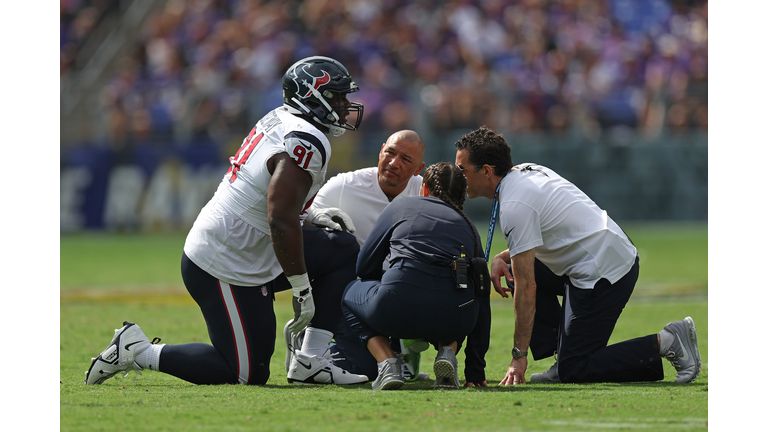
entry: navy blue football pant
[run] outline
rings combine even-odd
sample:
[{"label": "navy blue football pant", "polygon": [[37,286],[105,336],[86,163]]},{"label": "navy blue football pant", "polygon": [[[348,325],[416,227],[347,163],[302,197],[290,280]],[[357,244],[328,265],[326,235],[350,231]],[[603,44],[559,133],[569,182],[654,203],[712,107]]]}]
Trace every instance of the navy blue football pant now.
[{"label": "navy blue football pant", "polygon": [[[372,381],[377,377],[378,373],[377,361],[368,350],[361,342],[359,337],[345,319],[342,319],[334,336],[334,341],[331,345],[330,350],[334,365],[355,374],[359,374],[366,375]],[[399,347],[393,347],[393,350],[399,352]],[[399,345],[399,339],[396,340]]]},{"label": "navy blue football pant", "polygon": [[[373,336],[389,336],[400,339],[425,339],[434,345],[456,341],[460,344],[474,328],[478,314],[478,306],[471,283],[468,289],[458,289],[450,269],[431,266],[408,260],[401,260],[385,272],[381,280],[357,280],[348,285],[342,298],[342,310],[349,327],[357,337],[357,349],[366,349],[367,341]],[[370,371],[369,377],[377,375],[377,371]],[[377,366],[374,359],[373,367]]]},{"label": "navy blue football pant", "polygon": [[233,384],[239,382],[245,384],[265,384],[269,376],[269,364],[275,345],[276,322],[273,307],[274,296],[270,284],[260,287],[247,287],[231,285],[217,279],[200,268],[183,253],[181,264],[182,276],[187,290],[199,306],[205,319],[212,345],[201,343],[190,343],[164,346],[160,358],[160,371],[196,384]]},{"label": "navy blue football pant", "polygon": [[[557,351],[558,374],[561,381],[569,383],[590,382],[623,382],[654,381],[663,379],[663,368],[656,333],[607,346],[608,342],[618,319],[632,293],[639,274],[639,257],[628,273],[613,285],[607,279],[600,279],[592,290],[575,288],[567,276],[557,276],[539,260],[535,260],[536,298],[536,309],[530,347],[535,361],[551,356]],[[564,299],[561,307],[558,296]]]},{"label": "navy blue football pant", "polygon": [[[201,343],[191,343],[165,346],[161,352],[160,371],[196,384],[223,384],[228,383],[265,384],[270,376],[269,364],[275,348],[276,322],[273,305],[274,293],[292,288],[284,274],[264,286],[248,287],[231,285],[217,279],[198,267],[184,253],[181,264],[182,276],[187,289],[203,313],[212,345]],[[341,319],[341,296],[347,284],[356,278],[355,267],[359,246],[354,236],[341,232],[330,232],[306,225],[303,229],[305,261],[312,286],[316,312],[309,326],[335,331]]]}]

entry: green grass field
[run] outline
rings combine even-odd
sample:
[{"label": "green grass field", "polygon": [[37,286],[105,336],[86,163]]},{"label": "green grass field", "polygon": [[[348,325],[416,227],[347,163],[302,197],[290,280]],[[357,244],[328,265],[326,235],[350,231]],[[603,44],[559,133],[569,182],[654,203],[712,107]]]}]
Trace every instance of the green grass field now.
[{"label": "green grass field", "polygon": [[[60,239],[60,429],[64,431],[97,431],[120,427],[170,431],[207,430],[332,431],[361,430],[369,431],[408,430],[434,431],[549,430],[563,431],[661,429],[707,430],[708,426],[708,369],[707,224],[622,224],[641,252],[641,274],[636,291],[617,325],[611,343],[656,332],[666,323],[690,315],[696,320],[704,370],[695,384],[674,385],[674,368],[665,360],[665,380],[653,383],[497,386],[508,366],[514,322],[512,303],[493,293],[493,322],[487,372],[490,388],[433,391],[430,383],[408,384],[397,392],[373,392],[368,384],[350,387],[288,385],[283,365],[285,351],[280,334],[271,365],[272,376],[265,387],[235,385],[197,386],[161,373],[146,372],[135,381],[133,373],[124,379],[120,374],[99,386],[86,386],[83,382],[91,358],[103,350],[124,319],[139,323],[149,337],[161,337],[164,343],[208,342],[204,319],[180,282],[179,261],[185,234],[108,235],[104,234],[62,235]],[[282,292],[275,303],[279,329],[291,317],[290,298]],[[435,352],[431,349],[422,356],[422,368],[431,374]],[[552,359],[529,363],[529,373],[549,369]],[[503,237],[494,237],[494,253],[504,248]],[[464,355],[458,354],[461,370]],[[487,229],[478,224],[481,235]]]}]

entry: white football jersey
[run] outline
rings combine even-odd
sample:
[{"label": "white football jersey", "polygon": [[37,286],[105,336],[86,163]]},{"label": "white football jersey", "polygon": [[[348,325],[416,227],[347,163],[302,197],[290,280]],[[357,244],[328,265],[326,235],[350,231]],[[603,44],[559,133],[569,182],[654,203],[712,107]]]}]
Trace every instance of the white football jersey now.
[{"label": "white football jersey", "polygon": [[550,169],[537,164],[521,164],[502,179],[499,193],[500,209],[499,219],[511,256],[521,253],[534,248],[536,257],[557,275],[567,275],[576,287],[590,290],[599,279],[605,278],[614,283],[631,270],[638,251],[620,227],[582,191]]},{"label": "white football jersey", "polygon": [[[378,183],[378,167],[372,167],[339,174],[333,177],[321,188],[308,212],[310,213],[317,209],[330,208],[339,208],[350,216],[356,230],[354,234],[361,246],[372,229],[379,215],[390,202]],[[422,183],[422,175],[411,177],[404,191],[397,195],[393,200],[405,197],[418,196],[420,187]]]},{"label": "white football jersey", "polygon": [[[242,286],[259,286],[273,280],[283,271],[277,260],[272,246],[267,218],[267,195],[271,177],[266,162],[275,154],[286,152],[303,169],[312,176],[312,186],[304,201],[303,216],[325,180],[328,161],[331,155],[331,148],[327,137],[310,123],[289,113],[285,108],[280,107],[267,114],[256,124],[234,156],[230,158],[230,167],[212,198],[201,211],[188,236],[184,248],[186,255],[196,264],[210,274],[227,283]],[[301,215],[296,214],[296,223],[300,224]]]}]

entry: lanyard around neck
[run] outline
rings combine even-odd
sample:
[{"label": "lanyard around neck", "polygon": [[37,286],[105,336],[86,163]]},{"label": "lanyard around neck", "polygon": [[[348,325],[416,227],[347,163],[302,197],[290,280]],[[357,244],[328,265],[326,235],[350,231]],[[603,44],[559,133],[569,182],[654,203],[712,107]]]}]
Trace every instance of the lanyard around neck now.
[{"label": "lanyard around neck", "polygon": [[494,195],[492,211],[490,220],[489,225],[488,236],[486,245],[485,258],[486,262],[489,262],[492,239],[495,229],[496,222],[500,205],[499,202],[499,194],[502,178],[497,185]]}]

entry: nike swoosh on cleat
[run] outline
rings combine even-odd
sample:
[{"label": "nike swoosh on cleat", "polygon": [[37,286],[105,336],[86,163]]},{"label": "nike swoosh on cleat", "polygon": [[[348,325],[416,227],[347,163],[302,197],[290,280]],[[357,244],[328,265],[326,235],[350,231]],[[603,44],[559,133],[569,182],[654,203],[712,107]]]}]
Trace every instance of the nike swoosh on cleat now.
[{"label": "nike swoosh on cleat", "polygon": [[685,361],[689,360],[689,355],[678,334],[676,334],[676,336],[681,346],[682,351],[683,353],[683,357],[682,355],[681,360]]},{"label": "nike swoosh on cleat", "polygon": [[125,348],[127,350],[129,350],[131,346],[132,346],[141,342],[142,341],[137,341],[126,345]]},{"label": "nike swoosh on cleat", "polygon": [[301,364],[304,367],[309,370],[310,368],[311,370],[311,363],[308,365],[306,365],[300,361],[301,360],[296,359],[297,363]]}]

